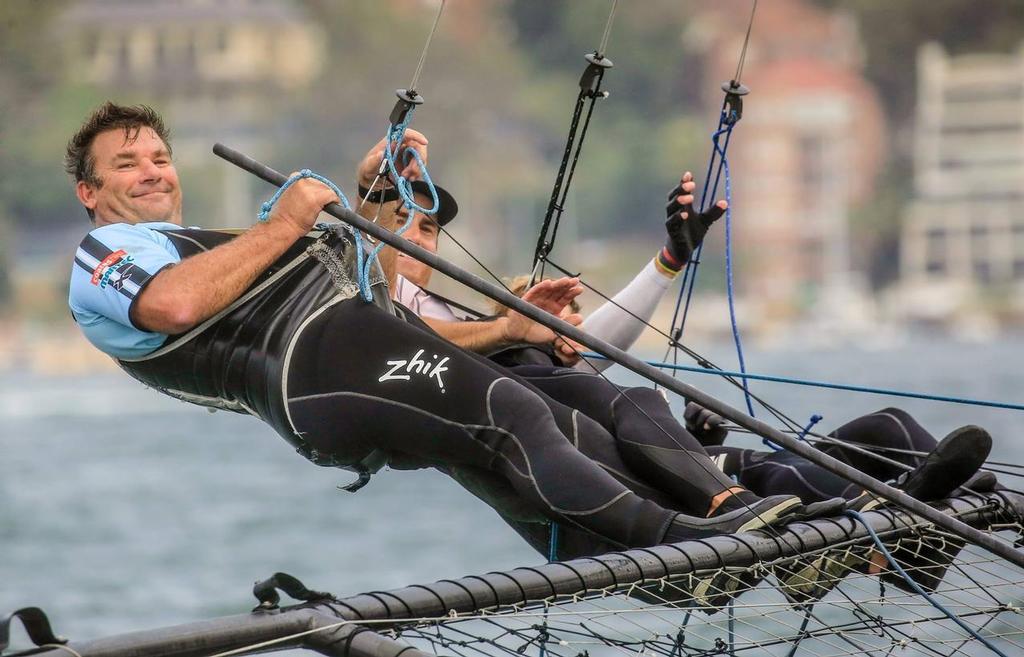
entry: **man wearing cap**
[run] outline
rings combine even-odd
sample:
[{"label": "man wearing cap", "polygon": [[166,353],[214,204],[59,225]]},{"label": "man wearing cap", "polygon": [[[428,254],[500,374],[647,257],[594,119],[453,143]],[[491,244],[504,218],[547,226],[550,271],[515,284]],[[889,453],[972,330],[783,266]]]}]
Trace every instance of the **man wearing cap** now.
[{"label": "man wearing cap", "polygon": [[[392,297],[411,311],[442,336],[465,349],[487,355],[515,345],[527,344],[549,346],[557,340],[555,334],[546,328],[514,312],[477,321],[465,321],[479,319],[475,312],[426,289],[433,271],[429,266],[415,259],[389,249],[384,251],[394,253],[396,275],[392,287]],[[396,226],[403,226],[409,219],[409,209],[398,202],[398,193],[393,187],[369,189],[378,171],[382,149],[376,147],[362,160],[357,173],[361,197],[368,201],[359,210],[366,218],[376,219],[382,211],[393,212]],[[454,219],[458,212],[457,200],[445,189],[435,183],[434,187],[438,198],[438,211],[433,215],[416,211],[402,237],[433,253],[437,252],[440,229]],[[415,180],[410,184],[418,205],[425,207],[433,206],[433,199],[428,186],[423,180]],[[574,299],[583,289],[567,277],[558,280],[559,285],[569,285]],[[540,290],[532,293],[528,290],[523,298],[529,302],[536,302],[544,293]],[[578,325],[582,319],[573,313],[563,313],[563,318]]]}]

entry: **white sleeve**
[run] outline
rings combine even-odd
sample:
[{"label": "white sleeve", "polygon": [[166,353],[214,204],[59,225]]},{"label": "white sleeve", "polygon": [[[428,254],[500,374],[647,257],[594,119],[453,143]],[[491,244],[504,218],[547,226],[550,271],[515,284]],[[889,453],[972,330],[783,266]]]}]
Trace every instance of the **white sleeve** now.
[{"label": "white sleeve", "polygon": [[[643,332],[672,281],[667,277],[659,272],[652,259],[624,288],[585,319],[581,326],[582,330],[627,352]],[[573,367],[585,371],[602,371],[612,365],[611,361],[583,359]]]}]

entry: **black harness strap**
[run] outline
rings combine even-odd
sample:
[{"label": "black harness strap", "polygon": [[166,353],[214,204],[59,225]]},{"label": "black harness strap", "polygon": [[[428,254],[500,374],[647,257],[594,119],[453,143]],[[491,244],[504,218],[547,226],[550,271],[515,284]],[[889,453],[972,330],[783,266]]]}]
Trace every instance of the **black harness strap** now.
[{"label": "black harness strap", "polygon": [[277,609],[280,601],[279,590],[294,599],[306,602],[337,601],[336,597],[332,593],[315,591],[306,588],[302,582],[289,574],[278,572],[267,579],[254,583],[253,592],[260,604],[252,611],[264,611]]},{"label": "black harness strap", "polygon": [[[537,279],[537,265],[545,260],[553,248],[557,235],[558,228],[574,173],[593,112],[596,100],[605,98],[608,94],[600,89],[605,71],[613,66],[610,59],[597,52],[585,56],[588,64],[581,77],[579,84],[580,90],[577,98],[563,155],[537,242],[532,265],[534,272],[533,278]],[[588,100],[587,114],[580,131],[580,120]]]},{"label": "black harness strap", "polygon": [[54,635],[48,618],[43,610],[37,607],[25,607],[0,618],[0,655],[8,649],[10,641],[10,625],[15,618],[20,619],[23,626],[31,641],[38,647],[57,644],[66,644],[68,639]]}]

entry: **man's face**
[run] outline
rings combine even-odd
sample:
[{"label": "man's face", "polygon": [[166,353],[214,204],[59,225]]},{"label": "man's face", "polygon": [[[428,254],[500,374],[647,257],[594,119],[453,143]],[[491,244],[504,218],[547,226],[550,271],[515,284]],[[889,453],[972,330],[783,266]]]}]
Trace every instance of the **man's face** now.
[{"label": "man's face", "polygon": [[[435,218],[415,211],[413,220],[409,227],[401,236],[432,253],[437,253],[439,228]],[[429,266],[399,252],[396,261],[396,272],[419,287],[426,287],[433,271]],[[408,215],[408,209],[401,205],[397,211],[398,227],[404,224]],[[432,205],[432,200],[417,193],[415,197],[416,202],[423,207],[428,207]]]},{"label": "man's face", "polygon": [[135,223],[151,221],[165,221],[181,225],[181,191],[177,174],[166,145],[151,128],[143,126],[136,135],[130,130],[127,140],[124,129],[119,128],[106,131],[97,135],[91,147],[95,173],[102,184],[97,187],[85,181],[77,182],[76,192],[83,205],[95,212],[96,226],[114,223]]}]

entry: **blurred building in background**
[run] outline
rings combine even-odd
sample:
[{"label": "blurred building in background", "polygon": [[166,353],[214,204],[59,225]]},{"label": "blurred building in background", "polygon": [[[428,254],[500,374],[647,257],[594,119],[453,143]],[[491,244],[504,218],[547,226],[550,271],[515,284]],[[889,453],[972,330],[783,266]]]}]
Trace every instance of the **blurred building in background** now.
[{"label": "blurred building in background", "polygon": [[[93,100],[80,102],[91,107],[106,98],[123,103],[145,102],[157,108],[170,126],[176,166],[186,189],[185,212],[192,222],[209,227],[250,226],[255,220],[254,209],[267,190],[250,175],[211,156],[210,145],[219,140],[261,159],[297,130],[274,102],[310,86],[323,66],[324,34],[295,3],[274,0],[163,0],[154,3],[131,0],[76,0],[48,26],[60,48],[56,77]],[[65,309],[69,255],[87,225],[82,212],[80,225],[24,221],[19,227],[19,259],[12,278],[14,313],[32,311],[44,316],[48,308]],[[0,368],[14,363],[32,371],[59,372],[94,371],[110,361],[87,346],[70,323],[12,324],[0,327]],[[66,129],[65,139],[84,117],[84,109]],[[61,154],[53,149],[46,154],[56,165]]]},{"label": "blurred building in background", "polygon": [[921,47],[918,58],[918,89],[914,157],[914,195],[903,224],[901,244],[901,279],[899,305],[909,320],[946,323],[962,316],[998,318],[1000,314],[1024,315],[1024,46],[1012,55],[992,54],[949,55],[935,43]]},{"label": "blurred building in background", "polygon": [[[76,80],[110,92],[112,99],[125,101],[137,96],[157,105],[172,129],[176,163],[181,170],[210,165],[209,145],[219,140],[258,157],[268,148],[268,140],[283,138],[268,109],[268,96],[298,91],[312,83],[322,66],[324,34],[293,3],[276,0],[162,0],[158,2],[138,2],[134,0],[81,0],[71,5],[56,26],[65,47],[64,57],[69,75]],[[229,166],[218,166],[210,172],[222,178],[219,211],[202,220],[208,227],[250,225],[253,220],[250,175]]]},{"label": "blurred building in background", "polygon": [[[827,11],[802,0],[776,0],[760,5],[741,80],[752,89],[729,149],[736,216],[734,249],[740,256],[736,274],[738,293],[747,299],[748,314],[759,330],[807,319],[834,322],[852,330],[873,322],[873,308],[863,275],[852,262],[849,222],[852,207],[869,199],[884,159],[886,132],[882,107],[875,91],[862,75],[863,51],[855,22],[842,12]],[[749,3],[727,0],[716,4],[693,29],[704,34],[709,77],[726,82],[734,76],[746,29]],[[708,101],[720,107],[723,97],[719,93]]]}]

